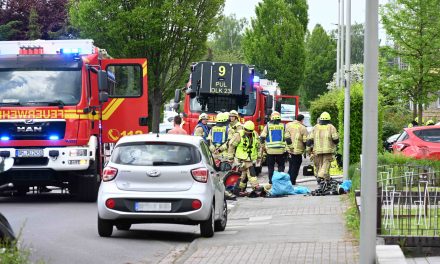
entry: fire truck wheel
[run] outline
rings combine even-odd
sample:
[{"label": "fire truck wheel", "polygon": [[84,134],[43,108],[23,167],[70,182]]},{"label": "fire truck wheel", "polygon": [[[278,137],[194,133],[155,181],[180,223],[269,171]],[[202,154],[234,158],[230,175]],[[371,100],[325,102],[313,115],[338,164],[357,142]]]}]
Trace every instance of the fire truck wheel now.
[{"label": "fire truck wheel", "polygon": [[87,202],[96,202],[100,181],[99,175],[95,175],[91,174],[93,175],[83,175],[79,177],[76,183],[77,183],[77,196],[80,201]]}]

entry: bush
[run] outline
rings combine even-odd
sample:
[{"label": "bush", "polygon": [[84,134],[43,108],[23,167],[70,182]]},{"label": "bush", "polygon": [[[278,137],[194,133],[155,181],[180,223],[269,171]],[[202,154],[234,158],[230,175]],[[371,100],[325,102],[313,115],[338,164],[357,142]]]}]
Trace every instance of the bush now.
[{"label": "bush", "polygon": [[[363,113],[363,85],[360,83],[356,83],[351,86],[350,93],[350,163],[356,163],[360,161],[360,157],[362,150],[362,135]],[[342,155],[343,152],[344,138],[344,116],[345,94],[340,92],[337,102],[339,118],[338,131],[340,136],[339,151]],[[378,124],[378,150],[382,150],[382,122],[382,107],[380,103],[381,99],[379,97]]]},{"label": "bush", "polygon": [[317,120],[321,114],[321,113],[325,111],[329,113],[331,117],[331,121],[334,126],[337,127],[339,123],[339,117],[337,103],[338,98],[343,91],[344,90],[337,89],[328,92],[322,95],[317,99],[311,102],[310,107],[310,111],[311,121],[312,125],[315,125]]},{"label": "bush", "polygon": [[407,126],[411,122],[412,118],[412,112],[404,107],[396,105],[392,105],[388,106],[384,106],[384,118],[385,122],[383,122],[383,130],[382,141],[386,140],[389,137],[393,135],[401,132],[403,128]]}]

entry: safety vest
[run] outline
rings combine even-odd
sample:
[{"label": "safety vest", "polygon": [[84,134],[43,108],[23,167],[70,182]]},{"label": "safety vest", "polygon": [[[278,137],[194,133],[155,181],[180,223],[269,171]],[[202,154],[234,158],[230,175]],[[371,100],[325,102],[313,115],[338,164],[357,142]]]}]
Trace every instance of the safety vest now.
[{"label": "safety vest", "polygon": [[228,130],[228,126],[213,126],[211,130],[211,134],[212,138],[211,139],[213,144],[217,147],[223,145],[227,140]]},{"label": "safety vest", "polygon": [[273,124],[269,123],[267,127],[268,136],[266,138],[266,147],[269,148],[285,148],[284,133],[285,129],[285,125],[283,124]]},{"label": "safety vest", "polygon": [[195,132],[198,127],[202,127],[202,128],[204,132],[203,138],[206,142],[207,140],[207,138],[209,134],[209,128],[208,126],[203,124],[199,122],[194,129],[193,136],[195,135]]},{"label": "safety vest", "polygon": [[315,126],[313,134],[314,146],[314,152],[317,154],[334,153],[336,147],[334,143],[332,138],[337,136],[337,134],[332,136],[331,131],[331,126],[329,125],[321,125],[319,124]]},{"label": "safety vest", "polygon": [[257,149],[257,141],[258,139],[254,131],[252,134],[252,138],[253,137],[252,141],[252,145],[251,146],[249,141],[250,141],[248,137],[243,134],[245,134],[244,130],[242,130],[238,132],[240,135],[241,140],[237,146],[236,151],[236,155],[235,153],[236,158],[243,160],[247,160],[254,161],[256,160],[258,156]]}]

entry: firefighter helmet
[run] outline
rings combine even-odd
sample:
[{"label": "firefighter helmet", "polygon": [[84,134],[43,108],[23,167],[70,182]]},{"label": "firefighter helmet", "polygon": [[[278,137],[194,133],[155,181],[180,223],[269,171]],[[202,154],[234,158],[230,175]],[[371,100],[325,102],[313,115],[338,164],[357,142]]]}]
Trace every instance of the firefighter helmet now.
[{"label": "firefighter helmet", "polygon": [[320,116],[320,118],[318,119],[322,120],[327,121],[331,120],[330,114],[327,112],[323,112]]},{"label": "firefighter helmet", "polygon": [[220,113],[218,114],[217,114],[216,118],[216,122],[219,123],[227,122],[228,117],[227,117],[225,113]]},{"label": "firefighter helmet", "polygon": [[199,117],[199,121],[202,120],[208,120],[208,115],[205,113],[201,113]]},{"label": "firefighter helmet", "polygon": [[232,117],[230,116],[234,117],[239,118],[239,113],[235,110],[231,110],[229,113],[229,117]]},{"label": "firefighter helmet", "polygon": [[250,131],[254,131],[255,127],[255,126],[253,122],[249,120],[250,121],[246,121],[243,126],[245,130]]},{"label": "firefighter helmet", "polygon": [[432,120],[428,120],[426,123],[426,126],[433,125],[436,123]]},{"label": "firefighter helmet", "polygon": [[281,120],[281,116],[279,112],[275,111],[271,114],[270,118],[272,121],[275,120]]}]

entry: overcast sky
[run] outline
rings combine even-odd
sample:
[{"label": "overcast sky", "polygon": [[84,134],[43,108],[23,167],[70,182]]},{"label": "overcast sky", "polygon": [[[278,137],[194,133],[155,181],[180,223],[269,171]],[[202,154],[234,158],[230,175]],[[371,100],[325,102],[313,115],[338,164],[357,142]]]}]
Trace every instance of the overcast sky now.
[{"label": "overcast sky", "polygon": [[[338,0],[308,0],[309,10],[309,22],[308,27],[310,32],[317,23],[321,24],[327,31],[335,28],[334,23],[337,23],[338,19]],[[255,17],[255,7],[260,0],[226,0],[224,12],[227,14],[235,13],[239,17],[245,17],[248,19],[251,17]],[[357,22],[363,24],[365,15],[365,0],[352,0],[352,23]]]}]

